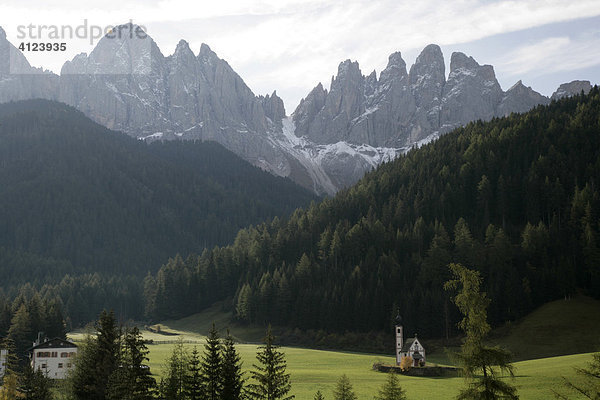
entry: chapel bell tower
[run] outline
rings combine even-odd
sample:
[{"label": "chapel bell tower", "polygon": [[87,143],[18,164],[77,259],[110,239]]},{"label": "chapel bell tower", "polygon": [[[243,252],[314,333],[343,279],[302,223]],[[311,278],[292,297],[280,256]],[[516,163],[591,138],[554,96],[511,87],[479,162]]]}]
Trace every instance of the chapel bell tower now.
[{"label": "chapel bell tower", "polygon": [[403,333],[402,318],[399,313],[398,314],[395,319],[395,324],[396,346],[396,364],[400,366],[401,358],[401,352],[403,345]]}]

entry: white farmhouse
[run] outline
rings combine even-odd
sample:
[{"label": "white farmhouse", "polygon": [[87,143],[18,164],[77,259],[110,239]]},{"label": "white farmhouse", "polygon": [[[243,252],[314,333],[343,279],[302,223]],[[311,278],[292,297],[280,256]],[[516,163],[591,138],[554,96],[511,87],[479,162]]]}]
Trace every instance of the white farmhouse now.
[{"label": "white farmhouse", "polygon": [[32,368],[35,370],[41,370],[48,377],[52,379],[64,379],[70,368],[72,368],[77,351],[77,346],[71,342],[57,338],[49,340],[36,344],[29,350]]},{"label": "white farmhouse", "polygon": [[0,378],[2,378],[4,376],[6,367],[7,357],[8,351],[4,349],[0,349]]}]

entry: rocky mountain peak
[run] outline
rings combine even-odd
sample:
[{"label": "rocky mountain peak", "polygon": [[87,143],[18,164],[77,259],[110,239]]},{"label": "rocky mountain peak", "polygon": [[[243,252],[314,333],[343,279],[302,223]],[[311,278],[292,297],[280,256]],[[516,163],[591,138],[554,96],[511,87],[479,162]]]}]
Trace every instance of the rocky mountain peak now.
[{"label": "rocky mountain peak", "polygon": [[323,109],[328,92],[319,81],[317,86],[312,89],[305,98],[302,99],[293,114],[293,120],[296,126],[295,134],[300,137],[309,135],[310,125],[318,113]]},{"label": "rocky mountain peak", "polygon": [[56,99],[58,76],[48,71],[32,67],[24,55],[12,44],[7,40],[5,31],[0,27],[0,103],[4,102],[35,98]]},{"label": "rocky mountain peak", "polygon": [[524,84],[523,86],[522,80],[518,80],[514,85],[510,87],[507,91],[508,92],[515,90],[521,90],[525,88],[526,88]]},{"label": "rocky mountain peak", "polygon": [[392,80],[397,78],[401,79],[408,76],[406,68],[406,62],[402,59],[401,52],[395,52],[390,55],[388,59],[388,63],[385,69],[381,72],[380,81],[383,82],[388,82]]},{"label": "rocky mountain peak", "polygon": [[182,39],[178,42],[174,54],[185,52],[187,53],[188,51],[191,52],[191,50],[188,42]]},{"label": "rocky mountain peak", "polygon": [[498,107],[495,115],[501,117],[510,115],[513,112],[525,112],[540,104],[548,104],[550,99],[535,91],[530,87],[524,85],[520,79],[519,81],[506,91]]},{"label": "rocky mountain peak", "polygon": [[551,99],[553,100],[557,100],[564,97],[576,95],[581,93],[582,91],[587,94],[591,89],[591,85],[590,81],[584,80],[575,80],[568,83],[564,83],[560,85],[558,89],[552,94]]},{"label": "rocky mountain peak", "polygon": [[372,96],[375,92],[377,88],[378,83],[376,71],[374,69],[365,79],[365,96],[367,97]]},{"label": "rocky mountain peak", "polygon": [[358,62],[353,62],[349,59],[339,64],[337,76],[332,78],[332,89],[340,84],[346,81],[354,81],[362,79],[362,74],[360,70]]},{"label": "rocky mountain peak", "polygon": [[444,85],[440,117],[440,133],[444,133],[478,119],[488,120],[496,115],[498,106],[505,95],[497,80],[492,66],[488,65],[481,66],[471,57],[459,52],[455,52],[451,55],[450,72],[446,84]]},{"label": "rocky mountain peak", "polygon": [[78,54],[71,60],[64,63],[61,69],[61,75],[76,74],[84,73],[85,72],[88,59],[87,53],[83,52]]},{"label": "rocky mountain peak", "polygon": [[196,58],[194,54],[190,48],[188,42],[184,40],[180,40],[176,47],[175,51],[172,56],[173,60],[179,63],[183,63],[188,65],[192,65],[196,63]]},{"label": "rocky mountain peak", "polygon": [[415,62],[410,68],[409,77],[410,84],[413,85],[419,84],[425,80],[431,80],[436,84],[443,84],[445,81],[445,67],[443,55],[441,49],[438,45],[430,44],[420,53]]},{"label": "rocky mountain peak", "polygon": [[461,70],[471,70],[478,69],[480,66],[472,57],[468,56],[461,52],[454,52],[451,56],[450,69],[450,73]]},{"label": "rocky mountain peak", "polygon": [[131,74],[140,75],[147,75],[161,67],[155,65],[156,61],[164,58],[158,47],[152,38],[139,26],[131,23],[127,23],[116,27],[105,35],[98,43],[89,56],[88,69],[87,73],[98,74],[127,75]]},{"label": "rocky mountain peak", "polygon": [[264,111],[266,117],[270,119],[275,125],[281,127],[282,120],[286,117],[286,113],[283,101],[277,94],[275,90],[271,95],[267,94],[266,96],[259,96],[259,100],[261,101]]},{"label": "rocky mountain peak", "polygon": [[215,52],[206,44],[202,42],[198,56],[199,57],[197,58],[206,63],[210,63],[214,61],[219,59]]}]

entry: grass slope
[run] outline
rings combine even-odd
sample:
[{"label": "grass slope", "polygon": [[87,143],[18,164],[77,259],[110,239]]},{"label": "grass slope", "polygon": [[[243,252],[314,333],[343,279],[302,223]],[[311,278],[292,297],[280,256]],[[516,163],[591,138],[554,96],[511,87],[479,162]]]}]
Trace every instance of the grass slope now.
[{"label": "grass slope", "polygon": [[[377,355],[336,352],[284,347],[289,372],[292,377],[292,393],[296,395],[297,400],[312,399],[318,389],[328,398],[332,398],[332,393],[339,377],[344,373],[350,378],[359,399],[372,399],[386,379],[386,375],[372,370],[372,363],[379,362],[392,363],[394,358]],[[563,391],[562,378],[575,379],[574,368],[583,366],[592,359],[590,353],[525,361],[515,363],[516,371],[516,378],[513,382],[517,387],[522,400],[543,400],[553,398],[553,391]],[[408,399],[452,399],[464,384],[463,379],[458,377],[444,378],[423,378],[400,376],[400,383],[407,393]],[[173,344],[149,345],[151,370],[159,376],[172,350]],[[241,355],[245,372],[251,369],[255,360],[257,345],[241,344],[236,347]],[[187,345],[191,349],[194,344]],[[201,350],[202,344],[197,344]]]},{"label": "grass slope", "polygon": [[[514,360],[524,360],[600,351],[600,301],[584,296],[579,296],[566,300],[557,300],[544,305],[517,322],[508,324],[493,331],[490,341],[508,349],[514,354]],[[187,335],[191,332],[202,334],[209,331],[212,321],[220,328],[228,327],[237,341],[244,343],[259,343],[264,335],[264,327],[240,324],[233,321],[231,312],[223,312],[220,303],[202,312],[177,320],[162,321],[161,329]],[[428,353],[441,363],[448,361],[443,349],[444,345],[441,340],[428,340],[435,350]],[[423,338],[427,344],[428,338]],[[168,340],[174,340],[171,336]]]},{"label": "grass slope", "polygon": [[[562,378],[576,379],[574,367],[582,367],[591,360],[591,352],[600,350],[600,302],[584,296],[548,303],[516,323],[510,324],[494,331],[491,340],[513,351],[516,360],[527,360],[516,362],[516,385],[522,400],[539,400],[553,398],[553,391],[563,391]],[[293,392],[298,400],[311,399],[316,391],[320,389],[326,398],[331,398],[335,384],[340,375],[345,374],[350,378],[359,399],[372,399],[385,380],[385,374],[372,371],[371,367],[375,362],[394,363],[393,357],[371,354],[325,351],[300,348],[284,347],[289,371],[292,375]],[[242,326],[231,321],[231,314],[222,312],[219,304],[201,313],[175,321],[165,321],[160,324],[163,331],[179,334],[185,340],[194,342],[187,345],[191,348],[195,345],[202,349],[204,338],[201,333],[208,331],[213,321],[220,327],[229,327],[234,335],[242,342],[258,342],[265,331],[257,327]],[[452,399],[464,384],[463,379],[458,377],[442,378],[422,378],[401,376],[401,384],[406,390],[409,399]],[[150,346],[150,364],[155,374],[160,375],[174,344],[156,344]],[[257,344],[239,344],[237,348],[241,354],[245,370],[252,369],[257,349]],[[447,363],[446,354],[438,352],[427,356],[429,363]],[[176,340],[177,336],[160,335],[149,333],[148,337],[157,340]]]},{"label": "grass slope", "polygon": [[[576,298],[548,303],[518,322],[494,331],[492,341],[510,349],[516,354],[515,359],[537,358],[514,363],[516,376],[515,384],[522,400],[543,400],[553,398],[553,391],[563,391],[562,377],[577,380],[574,367],[584,367],[591,359],[591,352],[600,350],[598,335],[600,331],[600,301],[581,296]],[[345,374],[350,378],[359,399],[372,399],[386,379],[386,375],[372,370],[374,362],[394,363],[393,357],[371,354],[327,351],[288,347],[283,347],[288,365],[288,371],[292,374],[293,390],[297,400],[311,399],[318,389],[328,398],[332,398],[332,392],[340,375]],[[181,337],[189,349],[196,345],[201,351],[205,337],[202,333],[208,332],[213,321],[220,327],[229,327],[234,335],[242,342],[258,342],[264,333],[262,328],[244,326],[231,322],[231,315],[222,311],[221,305],[215,305],[202,313],[174,321],[165,321],[160,324],[161,331],[168,335],[143,330],[144,336],[158,344],[149,345],[151,370],[160,377],[175,342]],[[402,376],[400,381],[410,399],[452,399],[464,384],[463,379],[458,377],[440,378],[423,378]],[[237,344],[246,371],[251,370],[255,360],[257,344]],[[447,364],[447,356],[442,353],[428,354],[428,363]],[[574,353],[588,352],[547,358],[549,354]],[[69,335],[73,338],[83,338],[80,333]]]},{"label": "grass slope", "polygon": [[581,353],[592,352],[600,350],[600,301],[584,296],[579,296],[571,299],[555,301],[545,304],[516,323],[508,325],[495,331],[492,337],[493,342],[512,351],[515,360],[522,360]]}]

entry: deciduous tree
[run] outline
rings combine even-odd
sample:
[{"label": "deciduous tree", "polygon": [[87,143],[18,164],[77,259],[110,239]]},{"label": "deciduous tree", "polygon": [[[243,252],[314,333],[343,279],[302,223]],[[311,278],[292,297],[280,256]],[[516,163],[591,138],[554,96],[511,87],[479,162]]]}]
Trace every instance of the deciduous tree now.
[{"label": "deciduous tree", "polygon": [[483,344],[483,340],[490,330],[490,326],[487,321],[486,309],[490,302],[485,293],[480,292],[481,278],[479,272],[471,270],[459,264],[449,264],[454,279],[445,283],[446,290],[459,290],[453,300],[464,317],[459,323],[459,326],[466,334],[460,353],[455,354],[458,363],[462,369],[468,384],[456,398],[460,400],[471,400],[518,399],[515,387],[502,380],[500,374],[507,373],[513,378],[513,367],[510,363],[511,356],[509,352],[498,347],[488,347]]}]

